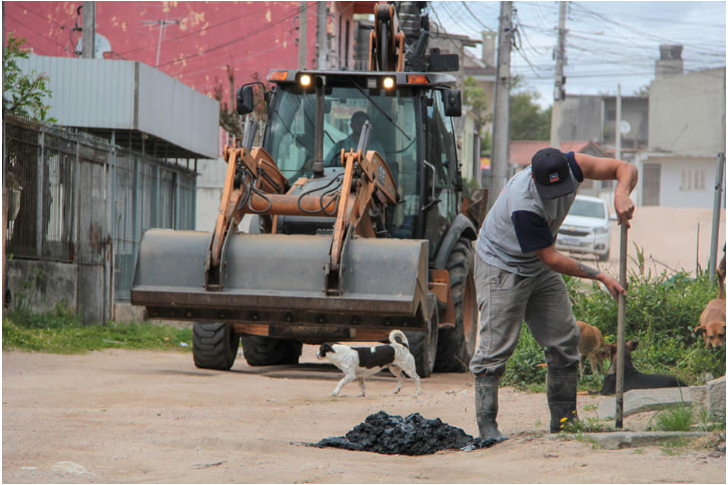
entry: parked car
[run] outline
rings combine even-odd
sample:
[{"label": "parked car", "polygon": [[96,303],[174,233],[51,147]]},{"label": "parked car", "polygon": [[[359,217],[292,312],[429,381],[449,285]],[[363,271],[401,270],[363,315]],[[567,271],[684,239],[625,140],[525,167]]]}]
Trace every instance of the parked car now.
[{"label": "parked car", "polygon": [[557,250],[583,254],[594,254],[599,261],[608,261],[610,252],[610,217],[606,202],[600,198],[578,195],[573,204],[559,231],[556,243]]}]

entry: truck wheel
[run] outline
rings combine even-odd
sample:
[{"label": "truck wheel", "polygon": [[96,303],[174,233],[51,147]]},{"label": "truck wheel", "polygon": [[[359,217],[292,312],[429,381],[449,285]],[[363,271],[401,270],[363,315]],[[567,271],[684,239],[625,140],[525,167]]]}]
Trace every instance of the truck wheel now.
[{"label": "truck wheel", "polygon": [[249,335],[241,338],[244,356],[247,362],[251,366],[260,366],[277,365],[298,364],[302,349],[302,343],[295,340],[287,339],[279,339],[256,335]]},{"label": "truck wheel", "polygon": [[193,357],[196,367],[205,369],[228,370],[232,367],[237,355],[237,350],[239,346],[239,336],[233,333],[232,325],[228,323],[205,323],[195,322],[193,326]]},{"label": "truck wheel", "polygon": [[478,319],[476,291],[473,274],[473,252],[471,240],[464,238],[460,238],[453,248],[446,265],[450,278],[450,287],[455,313],[455,326],[443,329],[440,333],[435,366],[435,372],[466,372],[474,352],[477,335]]},{"label": "truck wheel", "polygon": [[410,353],[414,356],[416,365],[416,371],[419,377],[424,378],[429,377],[433,371],[435,363],[435,358],[438,346],[438,336],[439,314],[437,302],[435,295],[430,293],[427,300],[430,313],[430,324],[427,332],[404,332],[407,338],[409,345]]}]

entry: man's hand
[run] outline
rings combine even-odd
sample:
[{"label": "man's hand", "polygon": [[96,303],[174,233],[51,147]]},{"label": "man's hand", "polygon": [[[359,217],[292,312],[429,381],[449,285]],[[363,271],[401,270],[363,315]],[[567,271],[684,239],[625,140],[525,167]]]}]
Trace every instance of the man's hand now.
[{"label": "man's hand", "polygon": [[624,224],[628,228],[632,227],[631,226],[628,220],[632,219],[635,208],[634,202],[632,200],[628,195],[615,195],[614,203],[615,205],[615,211],[617,215],[618,221],[618,225]]},{"label": "man's hand", "polygon": [[618,300],[620,294],[626,295],[626,289],[622,287],[617,279],[605,273],[601,273],[597,279],[602,282],[607,289],[615,300]]},{"label": "man's hand", "polygon": [[620,294],[626,295],[626,290],[621,285],[618,280],[596,268],[594,268],[556,251],[555,244],[545,248],[535,252],[548,268],[559,273],[584,278],[600,281],[609,291],[613,298],[618,299]]}]

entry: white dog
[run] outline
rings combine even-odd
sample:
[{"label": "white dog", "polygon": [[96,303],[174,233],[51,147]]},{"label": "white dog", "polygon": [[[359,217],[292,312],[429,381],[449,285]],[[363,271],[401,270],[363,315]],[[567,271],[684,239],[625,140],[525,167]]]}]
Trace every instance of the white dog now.
[{"label": "white dog", "polygon": [[338,343],[326,343],[321,345],[317,353],[318,360],[326,358],[344,373],[345,377],[339,382],[331,396],[337,396],[344,385],[354,380],[358,379],[362,391],[357,397],[365,396],[365,389],[364,378],[374,374],[386,367],[398,378],[398,385],[394,392],[398,393],[401,389],[403,381],[402,371],[415,380],[417,388],[416,395],[421,393],[420,378],[417,373],[414,358],[409,351],[407,338],[401,330],[392,330],[389,336],[390,345],[381,345],[374,347],[360,347],[354,348]]}]

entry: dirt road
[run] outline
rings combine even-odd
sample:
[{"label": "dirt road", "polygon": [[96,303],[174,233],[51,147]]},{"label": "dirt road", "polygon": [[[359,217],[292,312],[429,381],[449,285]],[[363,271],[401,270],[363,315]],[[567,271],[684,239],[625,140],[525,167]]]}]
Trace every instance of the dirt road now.
[{"label": "dirt road", "polygon": [[[712,456],[709,446],[671,454],[659,447],[602,451],[585,442],[563,440],[547,433],[548,413],[544,394],[525,394],[506,387],[501,393],[499,423],[510,440],[488,449],[471,452],[446,452],[420,457],[392,456],[304,446],[326,437],[341,436],[379,409],[401,417],[416,412],[429,419],[437,417],[471,435],[478,434],[474,416],[472,377],[467,374],[439,374],[423,381],[423,396],[414,399],[414,385],[408,381],[399,396],[390,395],[396,384],[392,377],[369,378],[366,398],[354,398],[359,386],[347,385],[339,398],[329,397],[341,374],[315,363],[314,347],[304,346],[303,365],[271,372],[250,368],[240,357],[230,373],[195,369],[190,354],[115,350],[76,356],[3,352],[3,470],[3,483],[424,483],[725,483],[726,469],[725,454]],[[593,409],[605,396],[581,396],[578,411],[582,418],[595,415]],[[644,425],[644,416],[625,418],[625,430]]]}]

